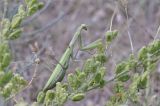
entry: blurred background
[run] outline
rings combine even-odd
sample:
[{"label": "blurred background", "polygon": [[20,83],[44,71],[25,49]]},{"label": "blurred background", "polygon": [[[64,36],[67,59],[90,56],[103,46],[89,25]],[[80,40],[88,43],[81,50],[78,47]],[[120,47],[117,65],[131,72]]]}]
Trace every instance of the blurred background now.
[{"label": "blurred background", "polygon": [[[27,101],[31,103],[36,100],[37,93],[44,85],[51,73],[54,68],[56,63],[55,59],[49,57],[50,54],[56,57],[57,60],[59,60],[63,53],[73,36],[77,28],[83,23],[88,25],[88,31],[84,32],[82,37],[84,44],[91,42],[98,38],[103,38],[107,30],[109,30],[110,25],[113,14],[115,12],[112,29],[117,29],[119,32],[119,36],[113,43],[110,50],[112,54],[112,57],[106,65],[107,68],[106,73],[106,79],[108,79],[114,75],[114,70],[115,66],[118,62],[123,60],[127,58],[131,52],[130,39],[129,41],[128,32],[130,33],[133,43],[133,52],[136,53],[142,46],[146,45],[153,40],[160,24],[160,0],[94,0],[42,0],[45,4],[44,8],[32,16],[27,18],[23,23],[22,26],[24,26],[24,32],[20,38],[16,40],[10,42],[10,46],[12,50],[13,58],[13,63],[10,65],[15,68],[15,71],[19,73],[25,77],[29,81],[33,76],[35,68],[37,69],[36,77],[33,81],[32,85],[27,89],[18,95],[17,98],[22,97]],[[112,94],[112,83],[105,86],[104,88],[95,90],[88,93],[84,100],[77,102],[68,101],[65,106],[104,106],[109,98]],[[160,69],[155,71],[152,76],[152,85],[153,92],[149,98],[155,95],[160,95]],[[8,0],[7,11],[7,17],[10,18],[16,13],[18,5],[24,0]],[[75,68],[81,65],[81,62],[72,62],[71,60],[69,69],[67,70],[67,74],[73,72],[74,72]],[[83,61],[88,55],[87,53],[83,52],[79,52],[76,58]],[[0,16],[2,16],[3,10],[3,0],[0,0]],[[32,51],[33,47],[38,45],[39,50],[35,55]],[[36,56],[40,59],[40,64],[37,66],[35,65],[34,60]],[[128,21],[129,29],[127,26],[127,17],[125,7],[127,8],[128,12]]]}]

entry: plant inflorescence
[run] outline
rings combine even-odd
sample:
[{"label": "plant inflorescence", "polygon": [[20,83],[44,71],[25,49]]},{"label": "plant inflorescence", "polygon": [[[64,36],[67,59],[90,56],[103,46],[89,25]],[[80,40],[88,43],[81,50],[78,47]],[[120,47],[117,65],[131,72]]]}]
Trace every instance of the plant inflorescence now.
[{"label": "plant inflorescence", "polygon": [[17,12],[13,17],[14,18],[10,19],[3,17],[0,22],[1,27],[0,34],[0,94],[6,99],[10,98],[10,97],[18,92],[27,85],[27,81],[20,75],[15,73],[11,70],[8,68],[12,60],[12,57],[11,52],[9,46],[9,42],[10,40],[14,40],[20,37],[21,34],[23,30],[21,26],[22,21],[27,17],[33,14],[37,11],[43,6],[42,3],[41,3],[36,0],[26,0],[26,2],[27,7],[22,6],[24,5],[20,5]]}]

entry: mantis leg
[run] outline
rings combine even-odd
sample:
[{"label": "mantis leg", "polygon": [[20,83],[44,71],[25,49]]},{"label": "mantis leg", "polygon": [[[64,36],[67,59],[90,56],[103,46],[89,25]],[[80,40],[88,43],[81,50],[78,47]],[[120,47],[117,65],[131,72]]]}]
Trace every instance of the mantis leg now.
[{"label": "mantis leg", "polygon": [[[89,44],[85,46],[82,45],[82,41],[78,41],[81,43],[79,43],[80,47],[80,50],[83,51],[92,50],[96,48],[100,47],[104,44],[102,44],[102,39],[97,39],[99,40],[94,41]],[[80,38],[80,40],[81,40],[81,39]]]}]

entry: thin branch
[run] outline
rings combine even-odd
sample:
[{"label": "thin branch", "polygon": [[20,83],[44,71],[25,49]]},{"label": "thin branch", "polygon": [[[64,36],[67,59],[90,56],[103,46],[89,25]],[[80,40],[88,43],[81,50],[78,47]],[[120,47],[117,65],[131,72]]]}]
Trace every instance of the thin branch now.
[{"label": "thin branch", "polygon": [[110,28],[110,32],[112,30],[113,20],[115,16],[117,8],[117,4],[116,7],[114,10],[114,12],[111,18]]},{"label": "thin branch", "polygon": [[[5,19],[8,7],[8,0],[3,0],[4,4],[3,2],[4,8],[3,13],[2,20]],[[0,34],[0,42],[3,42],[2,37]],[[3,29],[2,22],[1,24],[1,28]],[[2,33],[1,30],[0,33]]]},{"label": "thin branch", "polygon": [[8,6],[8,0],[4,0],[4,8],[3,19],[6,17]]},{"label": "thin branch", "polygon": [[43,8],[38,12],[35,14],[30,18],[26,20],[22,23],[22,26],[28,25],[29,24],[35,19],[39,16],[45,11],[46,11],[50,4],[51,4],[52,0],[48,0],[44,8]]},{"label": "thin branch", "polygon": [[156,40],[160,31],[160,24],[158,28],[158,29],[154,38],[154,40]]},{"label": "thin branch", "polygon": [[[46,31],[51,27],[54,25],[66,15],[64,12],[61,12],[59,16],[55,19],[50,22],[45,26],[39,29],[29,33],[24,33],[23,36],[25,36],[36,35],[38,33],[45,31]],[[37,37],[38,36],[36,36],[36,37]]]},{"label": "thin branch", "polygon": [[127,26],[128,30],[127,31],[130,43],[132,53],[134,53],[133,41],[132,40],[131,34],[129,30],[130,30],[129,22],[128,13],[127,7],[125,7],[126,14],[127,18]]},{"label": "thin branch", "polygon": [[35,69],[32,77],[27,86],[29,87],[32,83],[34,79],[35,79],[37,74],[37,70],[38,64],[36,63]]},{"label": "thin branch", "polygon": [[49,28],[50,28],[59,22],[67,13],[61,13],[58,17],[50,22],[45,26],[37,30],[30,33],[25,33],[22,35],[27,36],[35,35],[29,39],[24,39],[24,40],[17,42],[20,43],[27,43],[35,39],[41,35],[42,34],[38,34],[38,33],[49,30]]}]

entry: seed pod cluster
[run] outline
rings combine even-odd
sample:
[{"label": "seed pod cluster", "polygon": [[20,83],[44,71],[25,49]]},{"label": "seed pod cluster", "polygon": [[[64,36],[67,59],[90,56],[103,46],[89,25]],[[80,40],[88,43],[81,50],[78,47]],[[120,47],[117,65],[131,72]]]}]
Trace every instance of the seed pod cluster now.
[{"label": "seed pod cluster", "polygon": [[42,2],[38,2],[38,0],[25,0],[28,7],[28,16],[32,15],[33,14],[42,8],[43,8],[44,4]]},{"label": "seed pod cluster", "polygon": [[[0,35],[1,39],[0,46],[0,95],[4,97],[5,99],[9,98],[19,91],[27,85],[27,81],[21,76],[18,74],[13,73],[12,70],[9,70],[9,66],[12,58],[11,57],[11,52],[8,43],[9,40],[14,40],[20,37],[21,33],[22,33],[22,29],[21,24],[24,19],[28,16],[28,12],[27,9],[29,8],[26,8],[22,5],[20,5],[17,12],[12,18],[12,19],[5,18],[1,20],[1,28]],[[33,4],[31,5],[38,4],[39,4],[39,8],[41,7],[42,3],[36,2],[32,2]],[[33,1],[35,1],[35,0],[31,0]],[[28,5],[27,7],[29,7]]]},{"label": "seed pod cluster", "polygon": [[[148,87],[149,79],[149,77],[152,71],[155,69],[157,61],[159,60],[160,54],[160,40],[156,40],[152,42],[149,45],[142,47],[139,51],[136,58],[132,53],[129,59],[121,62],[117,65],[116,70],[116,74],[117,78],[116,84],[121,85],[121,89],[122,88],[124,89],[119,92],[119,93],[123,94],[123,100],[121,97],[121,99],[117,96],[113,96],[111,100],[108,102],[106,106],[110,106],[115,105],[113,106],[118,106],[124,103],[128,100],[128,98],[134,102],[138,102],[139,98],[139,90],[143,91],[144,89]],[[127,81],[130,80],[130,85],[129,83],[128,87],[124,87],[126,86],[126,81]],[[119,89],[119,87],[115,86],[116,89]]]}]

